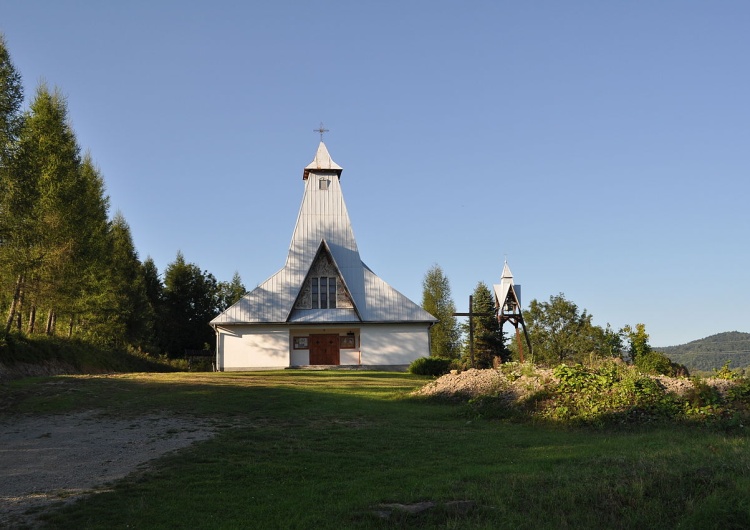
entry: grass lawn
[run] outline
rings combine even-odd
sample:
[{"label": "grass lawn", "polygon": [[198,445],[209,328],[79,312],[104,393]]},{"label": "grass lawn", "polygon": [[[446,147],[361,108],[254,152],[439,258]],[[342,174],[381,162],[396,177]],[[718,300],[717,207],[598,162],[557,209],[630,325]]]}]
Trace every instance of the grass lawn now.
[{"label": "grass lawn", "polygon": [[[155,412],[210,418],[220,427],[216,437],[156,461],[149,471],[117,483],[109,492],[97,494],[56,512],[45,520],[49,526],[63,528],[490,528],[750,528],[750,450],[747,436],[680,426],[639,427],[628,431],[571,429],[560,426],[511,423],[470,417],[467,406],[414,399],[407,394],[429,379],[401,373],[284,371],[256,373],[184,373],[62,377],[20,380],[2,388],[3,414],[52,413],[94,409],[120,417]],[[374,513],[382,503],[435,502],[437,507],[415,516],[396,511],[386,520]],[[457,510],[451,501],[473,501]]]}]

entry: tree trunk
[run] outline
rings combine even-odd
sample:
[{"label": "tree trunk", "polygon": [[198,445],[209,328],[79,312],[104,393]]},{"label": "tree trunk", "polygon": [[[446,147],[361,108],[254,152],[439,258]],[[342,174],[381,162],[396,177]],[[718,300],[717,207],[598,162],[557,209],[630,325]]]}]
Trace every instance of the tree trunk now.
[{"label": "tree trunk", "polygon": [[22,313],[24,304],[25,290],[25,281],[22,281],[19,294],[15,312],[16,312],[16,327],[19,334],[22,330]]},{"label": "tree trunk", "polygon": [[29,335],[33,334],[35,329],[36,307],[35,305],[32,305],[30,309],[30,313],[27,331]]},{"label": "tree trunk", "polygon": [[68,335],[68,339],[72,338],[73,331],[75,318],[75,315],[71,315],[69,323]]},{"label": "tree trunk", "polygon": [[7,334],[10,330],[13,324],[15,315],[17,310],[17,306],[19,302],[22,289],[23,275],[19,275],[17,279],[16,285],[14,291],[13,298],[11,301],[10,307],[5,327],[5,333]]},{"label": "tree trunk", "polygon": [[53,334],[54,326],[54,310],[50,308],[48,315],[45,331],[46,335],[50,336],[51,335]]}]

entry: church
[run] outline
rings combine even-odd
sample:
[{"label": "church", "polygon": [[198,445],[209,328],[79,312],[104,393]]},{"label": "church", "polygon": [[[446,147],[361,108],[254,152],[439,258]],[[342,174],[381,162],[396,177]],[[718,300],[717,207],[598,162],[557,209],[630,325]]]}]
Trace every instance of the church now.
[{"label": "church", "polygon": [[346,366],[377,369],[406,369],[413,360],[430,355],[429,329],[437,319],[386,283],[362,262],[345,204],[340,183],[342,167],[334,162],[321,138],[314,160],[303,171],[304,194],[284,267],[209,322],[216,334],[216,366],[219,371],[233,371],[315,366]]}]

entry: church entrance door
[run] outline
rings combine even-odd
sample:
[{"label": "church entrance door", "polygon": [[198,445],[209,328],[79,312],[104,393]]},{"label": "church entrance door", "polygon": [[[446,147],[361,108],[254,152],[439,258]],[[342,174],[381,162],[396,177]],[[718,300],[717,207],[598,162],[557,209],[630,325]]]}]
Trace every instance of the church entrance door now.
[{"label": "church entrance door", "polygon": [[339,335],[327,334],[325,335],[311,335],[310,340],[309,361],[310,365],[340,365],[339,339]]}]

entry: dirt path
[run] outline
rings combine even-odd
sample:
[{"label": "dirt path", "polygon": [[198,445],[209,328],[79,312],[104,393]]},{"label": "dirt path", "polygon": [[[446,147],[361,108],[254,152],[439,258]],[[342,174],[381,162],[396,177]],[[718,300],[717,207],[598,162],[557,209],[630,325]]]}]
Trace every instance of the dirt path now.
[{"label": "dirt path", "polygon": [[126,419],[103,416],[93,410],[80,413],[49,416],[14,416],[0,419],[0,528],[12,527],[21,524],[34,524],[35,515],[24,515],[31,508],[45,508],[61,500],[71,501],[101,489],[109,483],[142,468],[144,464],[166,453],[212,437],[215,431],[207,421],[181,416],[166,416],[152,415]]}]

